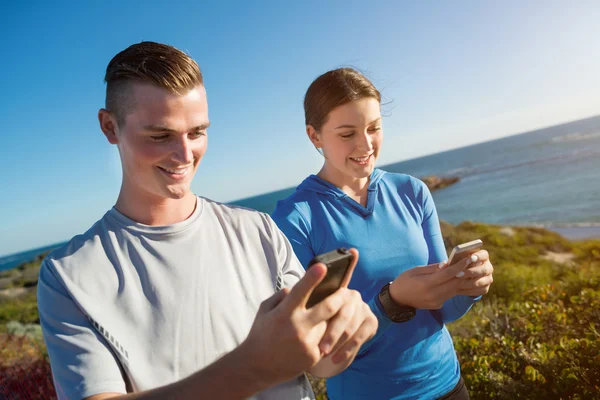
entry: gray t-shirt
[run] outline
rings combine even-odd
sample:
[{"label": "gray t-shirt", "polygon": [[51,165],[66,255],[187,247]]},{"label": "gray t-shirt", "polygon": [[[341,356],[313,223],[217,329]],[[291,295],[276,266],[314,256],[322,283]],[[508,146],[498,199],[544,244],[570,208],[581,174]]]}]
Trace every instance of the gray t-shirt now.
[{"label": "gray t-shirt", "polygon": [[[292,287],[304,272],[289,243],[268,215],[243,208],[221,204],[199,197],[194,213],[187,220],[168,226],[148,226],[134,222],[113,208],[86,233],[75,237],[66,245],[47,256],[41,267],[38,289],[38,304],[41,323],[59,399],[76,399],[104,392],[140,391],[165,385],[180,380],[205,367],[236,347],[246,338],[261,302],[273,294],[276,287]],[[302,376],[259,393],[254,399],[315,399],[307,378]]]}]

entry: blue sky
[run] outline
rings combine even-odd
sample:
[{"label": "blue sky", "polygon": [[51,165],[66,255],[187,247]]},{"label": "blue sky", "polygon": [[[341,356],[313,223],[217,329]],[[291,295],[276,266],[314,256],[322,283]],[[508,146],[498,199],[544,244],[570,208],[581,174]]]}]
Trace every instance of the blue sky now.
[{"label": "blue sky", "polygon": [[382,165],[600,113],[600,6],[597,1],[484,1],[441,2],[435,1],[333,1],[325,2],[243,1],[183,2],[124,1],[54,2],[4,2],[0,5],[2,61],[0,71],[3,137],[0,155],[4,168],[0,169],[0,256],[39,246],[62,241],[86,230],[114,204],[120,185],[120,166],[116,148],[107,143],[97,125],[97,111],[104,103],[103,75],[108,61],[123,48],[143,40],[166,42],[186,51],[197,60],[203,72],[208,94],[210,114],[209,148],[192,187],[196,193],[225,202],[298,184],[306,175],[318,171],[322,161],[304,134],[302,99],[307,86],[319,74],[339,66],[355,66],[367,74],[390,103],[384,109],[388,115],[384,121],[385,144],[378,164]]}]

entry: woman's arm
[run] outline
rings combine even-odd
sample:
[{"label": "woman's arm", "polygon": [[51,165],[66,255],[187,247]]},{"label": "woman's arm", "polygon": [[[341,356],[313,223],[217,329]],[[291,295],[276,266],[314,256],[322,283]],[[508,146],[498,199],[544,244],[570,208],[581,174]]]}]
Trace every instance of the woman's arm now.
[{"label": "woman's arm", "polygon": [[[432,197],[427,187],[423,183],[421,196],[422,202],[423,217],[422,228],[424,237],[429,251],[428,264],[440,263],[447,260],[447,256],[436,208]],[[476,297],[457,295],[445,301],[441,309],[437,310],[432,310],[432,313],[437,314],[440,320],[445,324],[459,319],[469,311],[475,302],[479,300],[481,296]]]}]

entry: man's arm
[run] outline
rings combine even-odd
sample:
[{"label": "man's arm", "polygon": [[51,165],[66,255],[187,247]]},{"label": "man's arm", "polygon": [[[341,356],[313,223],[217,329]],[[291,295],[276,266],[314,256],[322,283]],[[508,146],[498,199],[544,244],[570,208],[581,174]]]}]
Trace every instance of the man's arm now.
[{"label": "man's arm", "polygon": [[217,399],[245,399],[279,382],[266,380],[260,373],[260,368],[253,368],[254,361],[252,352],[248,351],[248,343],[244,343],[212,364],[182,380],[165,386],[142,392],[133,393],[125,395],[118,393],[104,393],[91,396],[85,399],[90,400],[100,400],[112,398],[117,399],[142,399],[146,400],[175,398],[180,399],[194,399],[198,398]]},{"label": "man's arm", "polygon": [[[343,287],[329,297],[339,298],[343,305],[331,320],[327,321],[327,328],[320,344],[320,348],[324,356],[319,363],[309,370],[312,375],[324,378],[337,375],[350,365],[362,347],[366,345],[377,331],[379,320],[374,314],[372,304],[367,304],[363,301],[359,292]],[[272,219],[267,218],[273,232],[274,244],[277,254],[278,264],[282,267],[284,285],[289,287],[304,273],[303,263],[307,265],[314,255],[307,243],[307,238],[302,235],[294,235],[290,238],[285,236],[283,232]],[[358,259],[358,252],[354,249],[349,250],[354,253],[354,262],[350,267],[351,272],[355,267]],[[288,220],[283,218],[282,225],[287,226]]]},{"label": "man's arm", "polygon": [[[297,377],[317,364],[322,358],[319,344],[327,327],[327,321],[336,315],[344,304],[342,296],[331,296],[308,310],[305,306],[313,290],[327,273],[324,265],[317,265],[290,289],[285,288],[262,302],[248,336],[240,346],[207,367],[178,382],[143,392],[124,395],[124,386],[116,360],[112,359],[108,368],[99,368],[99,362],[106,362],[111,354],[108,349],[102,350],[104,345],[101,338],[88,331],[82,315],[71,316],[78,307],[69,296],[59,296],[60,306],[72,308],[64,315],[52,306],[58,303],[51,296],[61,285],[48,268],[44,268],[40,276],[40,313],[46,341],[50,343],[51,364],[60,399],[85,398],[92,399],[115,398],[133,399],[196,398],[200,395],[206,398],[243,399],[270,387]],[[73,357],[57,355],[61,350],[75,355]],[[74,339],[69,329],[78,329]],[[73,323],[81,323],[82,327],[75,327]],[[117,372],[120,382],[114,382]],[[101,369],[94,372],[91,367]]]}]

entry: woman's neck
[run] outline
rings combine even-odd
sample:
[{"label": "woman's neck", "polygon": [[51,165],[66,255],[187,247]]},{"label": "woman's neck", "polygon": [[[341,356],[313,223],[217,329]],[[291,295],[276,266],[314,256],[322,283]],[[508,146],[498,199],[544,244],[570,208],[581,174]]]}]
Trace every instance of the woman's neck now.
[{"label": "woman's neck", "polygon": [[338,171],[334,171],[330,168],[328,168],[324,165],[317,175],[320,178],[332,184],[337,187],[364,207],[366,207],[367,202],[368,188],[370,180],[370,176],[362,178],[357,178],[349,176]]}]

